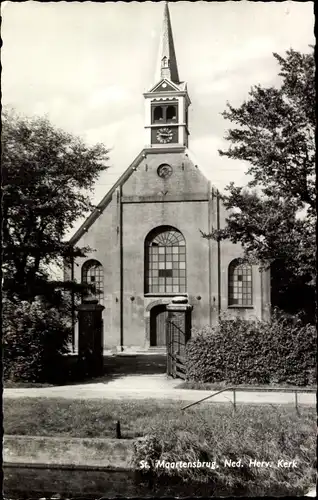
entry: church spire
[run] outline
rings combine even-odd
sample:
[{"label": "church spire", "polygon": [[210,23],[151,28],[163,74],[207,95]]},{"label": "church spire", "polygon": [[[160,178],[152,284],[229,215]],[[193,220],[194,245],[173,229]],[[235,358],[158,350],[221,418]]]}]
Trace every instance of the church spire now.
[{"label": "church spire", "polygon": [[157,70],[156,75],[156,82],[158,82],[162,79],[165,78],[177,84],[180,83],[178,72],[177,63],[175,52],[169,10],[168,3],[166,0],[164,10],[164,15],[161,36],[158,58]]}]

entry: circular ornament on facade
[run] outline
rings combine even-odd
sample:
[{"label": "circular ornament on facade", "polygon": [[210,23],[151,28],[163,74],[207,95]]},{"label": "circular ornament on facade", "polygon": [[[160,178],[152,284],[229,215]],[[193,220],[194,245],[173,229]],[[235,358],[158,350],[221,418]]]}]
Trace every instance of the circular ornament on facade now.
[{"label": "circular ornament on facade", "polygon": [[171,176],[173,170],[171,166],[167,164],[163,164],[158,167],[157,172],[158,176],[165,179]]},{"label": "circular ornament on facade", "polygon": [[163,127],[165,128],[160,128],[157,133],[157,140],[161,143],[165,144],[166,143],[171,142],[172,138],[173,138],[173,134],[171,129],[167,127]]}]

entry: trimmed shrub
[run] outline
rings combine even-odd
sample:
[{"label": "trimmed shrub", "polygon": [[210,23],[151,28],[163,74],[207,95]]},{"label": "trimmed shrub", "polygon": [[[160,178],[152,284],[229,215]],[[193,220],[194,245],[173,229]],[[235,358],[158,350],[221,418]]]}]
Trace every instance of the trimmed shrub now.
[{"label": "trimmed shrub", "polygon": [[201,331],[193,332],[195,336],[189,341],[186,347],[186,371],[188,380],[203,382],[224,382],[236,384],[274,384],[285,383],[298,386],[304,386],[316,383],[316,331],[314,326],[302,323],[299,319],[274,315],[272,319],[268,322],[246,320],[238,317],[233,319],[222,317],[216,327],[205,327]]},{"label": "trimmed shrub", "polygon": [[33,302],[21,301],[16,302],[5,299],[3,303],[3,366],[4,378],[11,381],[53,382],[62,377],[64,366],[64,356],[68,351],[68,343],[70,339],[71,330],[65,315],[57,310],[49,307],[40,299]]}]

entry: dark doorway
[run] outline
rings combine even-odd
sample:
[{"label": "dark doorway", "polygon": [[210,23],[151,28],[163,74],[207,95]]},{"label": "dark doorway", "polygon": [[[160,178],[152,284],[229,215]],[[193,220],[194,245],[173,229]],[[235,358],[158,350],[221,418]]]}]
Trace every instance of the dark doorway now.
[{"label": "dark doorway", "polygon": [[150,347],[166,347],[166,321],[168,313],[165,305],[159,305],[151,308],[150,321]]}]

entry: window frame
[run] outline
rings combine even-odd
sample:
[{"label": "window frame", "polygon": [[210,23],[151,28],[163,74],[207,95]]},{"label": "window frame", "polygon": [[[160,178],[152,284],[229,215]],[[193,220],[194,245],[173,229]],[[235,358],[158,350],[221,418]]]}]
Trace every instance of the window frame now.
[{"label": "window frame", "polygon": [[[253,299],[253,266],[246,261],[241,259],[233,259],[228,266],[228,308],[241,308],[245,309],[254,308]],[[242,283],[242,285],[238,287],[237,283]],[[244,271],[239,275],[238,271]],[[235,279],[239,277],[243,279]],[[237,303],[233,302],[237,299]]]},{"label": "window frame", "polygon": [[[83,263],[81,270],[81,282],[84,284],[93,284],[96,288],[96,292],[91,292],[92,297],[96,300],[97,298],[99,305],[104,299],[104,270],[102,264],[98,260],[94,259],[89,259]],[[94,281],[88,281],[89,272],[93,269],[99,270],[90,276],[94,277]],[[84,297],[81,298],[84,300]],[[95,285],[98,284],[99,286]]]},{"label": "window frame", "polygon": [[[144,294],[154,296],[163,296],[186,295],[187,291],[187,271],[186,248],[186,242],[182,233],[177,229],[171,226],[161,226],[152,230],[145,239],[144,256]],[[164,244],[164,239],[167,244]]]}]

